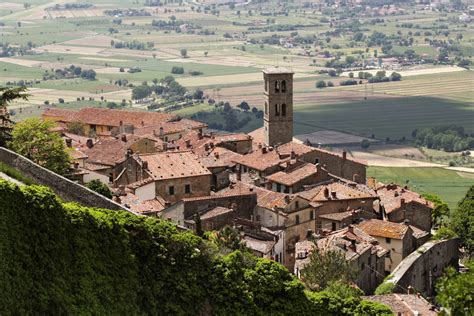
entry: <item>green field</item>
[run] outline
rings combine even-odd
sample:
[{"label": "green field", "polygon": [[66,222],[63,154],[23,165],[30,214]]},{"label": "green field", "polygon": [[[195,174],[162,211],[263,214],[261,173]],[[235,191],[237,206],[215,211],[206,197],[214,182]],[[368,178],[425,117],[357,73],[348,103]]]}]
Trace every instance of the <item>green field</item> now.
[{"label": "green field", "polygon": [[368,176],[371,176],[384,183],[388,183],[393,182],[402,185],[408,184],[411,189],[420,193],[432,193],[439,196],[453,209],[456,205],[464,196],[470,186],[474,185],[474,173],[462,173],[450,170],[439,168],[414,168],[382,167],[368,167]]}]

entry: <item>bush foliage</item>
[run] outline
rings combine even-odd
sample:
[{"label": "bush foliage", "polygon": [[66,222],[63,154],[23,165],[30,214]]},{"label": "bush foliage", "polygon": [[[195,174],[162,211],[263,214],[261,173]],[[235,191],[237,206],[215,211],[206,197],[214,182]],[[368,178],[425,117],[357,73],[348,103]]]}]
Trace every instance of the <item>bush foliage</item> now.
[{"label": "bush foliage", "polygon": [[384,305],[363,301],[355,297],[344,299],[326,292],[306,292],[302,283],[278,263],[237,251],[224,255],[218,254],[214,245],[189,232],[180,232],[170,223],[148,217],[139,217],[126,212],[83,207],[73,203],[64,203],[47,188],[39,186],[19,187],[0,179],[0,291],[0,314],[92,314],[107,315],[114,314],[195,315],[201,313],[219,315],[239,314],[244,315],[282,315],[286,314],[321,315],[371,315],[392,314]]}]

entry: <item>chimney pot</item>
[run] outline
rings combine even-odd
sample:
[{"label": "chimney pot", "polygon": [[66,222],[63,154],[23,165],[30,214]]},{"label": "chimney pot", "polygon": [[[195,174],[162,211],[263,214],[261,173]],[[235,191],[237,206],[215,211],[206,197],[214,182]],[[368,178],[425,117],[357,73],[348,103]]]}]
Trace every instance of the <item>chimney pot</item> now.
[{"label": "chimney pot", "polygon": [[336,198],[337,194],[336,191],[331,191],[331,196],[334,198]]},{"label": "chimney pot", "polygon": [[121,139],[123,142],[127,142],[127,137],[124,133],[121,137]]},{"label": "chimney pot", "polygon": [[267,148],[266,147],[262,147],[262,154],[266,154],[267,152]]},{"label": "chimney pot", "polygon": [[146,169],[147,171],[148,167],[148,162],[147,161],[143,161],[142,165],[143,169]]},{"label": "chimney pot", "polygon": [[324,190],[324,195],[326,198],[329,197],[329,190],[326,186]]},{"label": "chimney pot", "polygon": [[347,157],[347,152],[344,150],[342,153],[342,158],[345,160]]},{"label": "chimney pot", "polygon": [[163,136],[164,132],[164,128],[162,127],[160,127],[159,131],[159,135],[162,136]]},{"label": "chimney pot", "polygon": [[67,147],[71,148],[72,146],[72,139],[68,138],[65,139],[66,145]]}]

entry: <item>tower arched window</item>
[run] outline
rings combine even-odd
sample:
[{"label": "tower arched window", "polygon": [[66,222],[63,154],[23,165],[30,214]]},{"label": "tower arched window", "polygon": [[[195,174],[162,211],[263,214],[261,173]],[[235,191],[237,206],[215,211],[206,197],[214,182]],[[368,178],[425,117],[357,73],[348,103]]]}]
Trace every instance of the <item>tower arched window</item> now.
[{"label": "tower arched window", "polygon": [[268,114],[268,102],[265,101],[265,114]]},{"label": "tower arched window", "polygon": [[281,82],[281,91],[282,93],[286,93],[286,82],[287,81],[283,80]]},{"label": "tower arched window", "polygon": [[277,80],[275,82],[275,92],[278,93],[280,92],[280,82],[281,81]]},{"label": "tower arched window", "polygon": [[279,104],[275,104],[275,116],[280,116],[280,113]]},{"label": "tower arched window", "polygon": [[281,110],[281,114],[282,116],[286,116],[287,105],[286,104],[282,104]]}]

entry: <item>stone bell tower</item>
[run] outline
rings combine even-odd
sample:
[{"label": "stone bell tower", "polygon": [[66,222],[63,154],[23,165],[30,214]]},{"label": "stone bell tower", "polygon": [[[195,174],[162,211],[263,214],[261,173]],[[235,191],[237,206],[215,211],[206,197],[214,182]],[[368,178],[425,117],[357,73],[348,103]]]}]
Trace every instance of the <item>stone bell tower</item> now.
[{"label": "stone bell tower", "polygon": [[263,71],[265,88],[264,94],[265,98],[264,121],[265,144],[272,147],[292,141],[293,135],[293,72],[287,69],[281,68],[271,68]]}]

